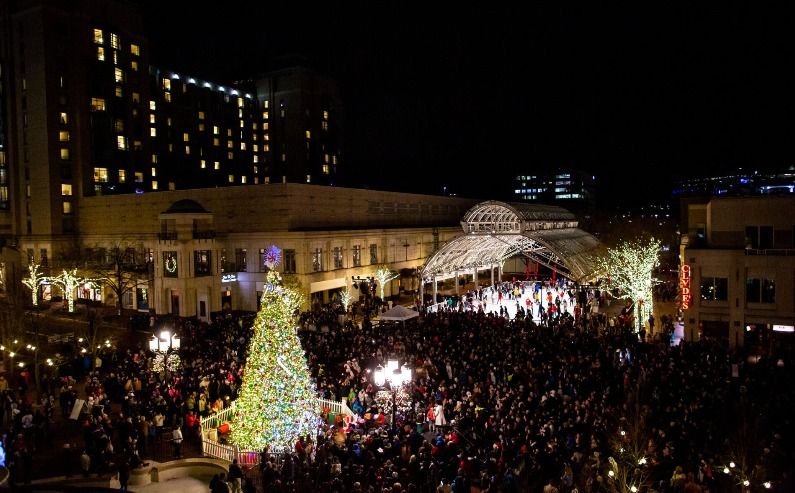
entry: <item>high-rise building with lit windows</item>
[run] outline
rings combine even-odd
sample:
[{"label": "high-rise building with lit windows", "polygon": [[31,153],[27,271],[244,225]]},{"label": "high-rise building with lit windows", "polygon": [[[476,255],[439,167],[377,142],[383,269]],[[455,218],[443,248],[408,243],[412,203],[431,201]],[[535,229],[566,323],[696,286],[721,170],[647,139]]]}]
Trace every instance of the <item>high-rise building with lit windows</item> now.
[{"label": "high-rise building with lit windows", "polygon": [[333,185],[341,159],[341,106],[335,81],[306,68],[288,68],[229,85],[150,65],[149,43],[143,35],[142,18],[136,6],[115,0],[21,0],[0,3],[0,237],[64,241],[77,232],[77,202],[88,196],[286,182]]},{"label": "high-rise building with lit windows", "polygon": [[594,188],[596,177],[583,171],[567,169],[552,169],[540,169],[517,176],[514,180],[514,198],[521,200],[545,203],[565,203],[569,206],[574,206],[578,203],[584,204],[591,203],[594,198]]}]

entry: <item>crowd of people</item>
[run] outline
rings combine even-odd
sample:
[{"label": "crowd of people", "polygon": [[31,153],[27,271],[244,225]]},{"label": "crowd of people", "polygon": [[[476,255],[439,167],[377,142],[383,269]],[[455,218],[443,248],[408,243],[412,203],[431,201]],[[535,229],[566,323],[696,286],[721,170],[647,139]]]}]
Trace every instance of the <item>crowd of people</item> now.
[{"label": "crowd of people", "polygon": [[[611,481],[627,481],[641,489],[669,492],[727,491],[745,478],[757,485],[769,480],[776,491],[792,491],[792,479],[786,475],[793,457],[790,410],[795,401],[792,388],[784,384],[793,376],[792,354],[749,360],[710,340],[671,347],[666,337],[639,339],[629,316],[614,319],[595,311],[559,310],[539,323],[530,311],[519,310],[508,318],[465,299],[403,324],[342,324],[333,309],[302,315],[299,334],[320,396],[334,401],[345,400],[357,416],[350,422],[331,421],[314,436],[303,437],[292,453],[273,457],[264,452],[256,476],[264,492],[389,492],[484,491],[566,493],[611,490]],[[142,346],[108,352],[98,369],[59,377],[39,403],[26,403],[24,397],[5,390],[4,417],[9,430],[2,441],[13,473],[21,478],[34,459],[32,450],[48,441],[47,429],[57,406],[67,421],[78,398],[87,404],[76,420],[83,439],[65,450],[65,457],[87,474],[119,471],[120,479],[152,455],[153,445],[167,441],[173,445],[173,457],[181,456],[181,440],[199,440],[199,418],[219,412],[237,397],[244,373],[247,345],[252,332],[253,317],[226,314],[206,323],[181,319],[175,328],[183,338],[178,361],[160,360]],[[392,357],[412,368],[414,376],[399,407],[395,422],[390,424],[391,406],[373,382],[372,369]],[[235,484],[242,489],[252,490],[252,471]],[[600,303],[600,296],[583,298],[583,306]],[[575,292],[561,294],[560,303],[574,301]],[[215,491],[224,489],[226,477],[214,481]],[[723,472],[731,460],[738,465]]]}]

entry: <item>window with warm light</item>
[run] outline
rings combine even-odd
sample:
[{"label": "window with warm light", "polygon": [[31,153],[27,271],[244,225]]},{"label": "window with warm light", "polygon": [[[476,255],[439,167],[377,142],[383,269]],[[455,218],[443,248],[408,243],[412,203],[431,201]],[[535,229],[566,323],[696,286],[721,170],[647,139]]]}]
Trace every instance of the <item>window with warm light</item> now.
[{"label": "window with warm light", "polygon": [[62,211],[63,209],[63,214],[72,214],[72,203],[68,201],[64,201]]},{"label": "window with warm light", "polygon": [[185,153],[186,155],[190,155],[191,151],[190,147],[191,146],[187,145],[185,147]]},{"label": "window with warm light", "polygon": [[140,103],[140,93],[136,92],[133,92],[132,95],[132,102],[136,104]]},{"label": "window with warm light", "polygon": [[227,153],[227,159],[229,160],[233,160],[234,158],[234,153],[230,151],[230,152]]},{"label": "window with warm light", "polygon": [[165,92],[164,95],[164,101],[167,102],[171,102],[171,93],[167,92]]},{"label": "window with warm light", "polygon": [[143,172],[138,171],[136,172],[135,173],[135,182],[138,183],[143,183],[144,179],[144,177]]},{"label": "window with warm light", "polygon": [[157,134],[156,127],[150,127],[150,137],[156,137]]},{"label": "window with warm light", "polygon": [[306,177],[306,183],[311,183],[311,175],[307,174]]},{"label": "window with warm light", "polygon": [[183,141],[185,142],[189,142],[190,140],[190,138],[189,133],[185,132],[184,134],[183,132]]},{"label": "window with warm light", "polygon": [[60,112],[60,123],[64,125],[68,124],[68,116],[66,112]]},{"label": "window with warm light", "polygon": [[61,195],[64,196],[72,196],[73,194],[72,189],[72,185],[63,183],[61,186]]},{"label": "window with warm light", "polygon": [[61,160],[69,160],[70,158],[70,153],[68,148],[61,148],[60,151],[60,156]]},{"label": "window with warm light", "polygon": [[327,131],[328,129],[328,123],[327,121],[323,121],[322,124],[322,130]]},{"label": "window with warm light", "polygon": [[217,147],[220,146],[220,139],[216,137],[214,137],[213,140],[213,145]]},{"label": "window with warm light", "polygon": [[175,184],[174,182],[170,182],[169,181],[168,186],[169,191],[173,191],[177,188],[175,188]]},{"label": "window with warm light", "polygon": [[264,109],[268,109],[269,107],[269,100],[264,100],[263,103],[263,107]]},{"label": "window with warm light", "polygon": [[151,163],[153,164],[157,164],[158,162],[158,158],[157,154],[152,154],[151,157]]},{"label": "window with warm light", "polygon": [[119,49],[119,36],[113,33],[110,33],[110,43],[112,48],[115,49]]},{"label": "window with warm light", "polygon": [[156,124],[156,115],[154,114],[150,114],[150,119],[149,117],[150,123],[151,124]]},{"label": "window with warm light", "polygon": [[234,175],[228,175],[228,182],[230,183],[234,183]]},{"label": "window with warm light", "polygon": [[107,182],[108,180],[108,172],[107,168],[94,168],[93,181],[96,182]]},{"label": "window with warm light", "polygon": [[155,180],[153,180],[151,184],[152,188],[152,190],[158,190],[158,182]]},{"label": "window with warm light", "polygon": [[229,140],[228,142],[227,140],[227,147],[228,149],[232,149],[234,145],[233,141]]},{"label": "window with warm light", "polygon": [[103,31],[100,29],[96,29],[96,27],[93,31],[94,35],[93,34],[93,39],[95,44],[104,44],[104,38]]},{"label": "window with warm light", "polygon": [[323,113],[323,120],[328,120],[329,114],[330,113],[326,110],[324,110]]},{"label": "window with warm light", "polygon": [[198,131],[200,132],[204,132],[205,128],[205,124],[203,123],[199,123],[198,126]]},{"label": "window with warm light", "polygon": [[166,91],[170,91],[171,89],[171,80],[168,78],[163,78],[163,87]]},{"label": "window with warm light", "polygon": [[121,169],[119,170],[118,171],[118,179],[119,183],[126,183],[126,171],[122,169]]},{"label": "window with warm light", "polygon": [[62,142],[69,142],[70,140],[70,135],[69,131],[59,131],[59,141]]},{"label": "window with warm light", "polygon": [[134,60],[132,61],[131,62],[131,70],[137,72],[139,67],[138,66],[138,62]]},{"label": "window with warm light", "polygon": [[156,177],[157,176],[157,172],[156,168],[152,167],[151,170],[151,175],[152,177]]},{"label": "window with warm light", "polygon": [[263,111],[262,115],[262,119],[265,120],[267,120],[269,117],[269,112],[267,111]]},{"label": "window with warm light", "polygon": [[139,56],[140,54],[140,50],[139,46],[135,44],[131,44],[130,47],[130,51],[132,55]]},{"label": "window with warm light", "polygon": [[105,100],[101,98],[92,98],[91,101],[91,110],[94,111],[105,111]]},{"label": "window with warm light", "polygon": [[215,135],[219,135],[219,127],[215,125],[213,127],[213,134]]},{"label": "window with warm light", "polygon": [[201,161],[200,159],[200,167],[201,169],[205,169],[206,167],[206,162],[203,158]]},{"label": "window with warm light", "polygon": [[246,184],[247,182],[247,178],[246,176],[242,176],[241,178],[241,182],[242,184]]},{"label": "window with warm light", "polygon": [[306,139],[311,139],[311,132],[310,130],[306,130],[305,133]]},{"label": "window with warm light", "polygon": [[150,110],[152,111],[156,111],[156,101],[150,101],[149,104]]},{"label": "window with warm light", "polygon": [[117,148],[120,150],[127,150],[128,148],[128,143],[127,138],[128,137],[124,136],[119,135],[121,136],[117,136]]},{"label": "window with warm light", "polygon": [[281,155],[281,160],[282,162],[286,162],[287,158],[286,160],[286,155],[287,154],[283,153]]},{"label": "window with warm light", "polygon": [[230,128],[231,129],[227,129],[227,137],[232,137],[232,129]]},{"label": "window with warm light", "polygon": [[204,120],[205,118],[205,113],[203,111],[199,111],[198,114],[198,119],[200,120]]},{"label": "window with warm light", "polygon": [[323,174],[328,175],[329,173],[329,165],[327,164],[323,164],[322,166],[322,170]]},{"label": "window with warm light", "polygon": [[115,90],[115,96],[120,98],[123,97],[123,89],[121,85],[116,85]]},{"label": "window with warm light", "polygon": [[120,68],[115,68],[114,71],[114,78],[115,82],[119,83],[124,82],[124,71]]},{"label": "window with warm light", "polygon": [[100,61],[105,61],[105,52],[104,47],[100,46],[99,46],[97,48],[97,60]]}]

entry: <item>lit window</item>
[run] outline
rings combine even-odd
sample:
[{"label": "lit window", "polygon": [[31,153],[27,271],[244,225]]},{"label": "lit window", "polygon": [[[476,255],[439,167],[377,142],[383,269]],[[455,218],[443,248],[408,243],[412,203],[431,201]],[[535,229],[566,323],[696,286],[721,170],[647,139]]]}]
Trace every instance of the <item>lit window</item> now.
[{"label": "lit window", "polygon": [[113,59],[113,63],[114,65],[118,65],[118,52],[114,50],[112,51]]},{"label": "lit window", "polygon": [[59,138],[60,142],[69,142],[70,140],[70,135],[69,131],[59,131]]},{"label": "lit window", "polygon": [[156,128],[154,127],[150,127],[150,137],[156,137]]},{"label": "lit window", "polygon": [[267,176],[263,178],[263,183],[265,184],[269,184],[270,182],[270,177]]},{"label": "lit window", "polygon": [[228,142],[227,140],[227,147],[228,149],[232,149],[234,145],[233,141],[229,140]]},{"label": "lit window", "polygon": [[202,159],[201,161],[200,159],[200,167],[201,169],[205,169],[206,167],[206,161]]},{"label": "lit window", "polygon": [[[263,125],[263,130],[269,130],[269,124],[268,122],[264,122]],[[267,134],[264,134],[264,137],[266,141],[267,139]]]},{"label": "lit window", "polygon": [[151,170],[151,176],[156,178],[157,174],[156,168],[152,167]]},{"label": "lit window", "polygon": [[64,196],[72,196],[73,192],[72,191],[72,185],[70,184],[62,184],[61,191],[61,195]]},{"label": "lit window", "polygon": [[323,118],[324,120],[328,120],[329,114],[330,113],[326,110],[324,110],[323,113]]},{"label": "lit window", "polygon": [[191,146],[187,145],[185,147],[185,153],[186,155],[190,155],[190,147]]},{"label": "lit window", "polygon": [[155,124],[156,122],[156,115],[154,114],[150,114],[150,124]]},{"label": "lit window", "polygon": [[131,70],[137,72],[138,70],[138,62],[133,60],[132,62],[131,60]]},{"label": "lit window", "polygon": [[68,116],[66,112],[61,112],[60,115],[60,123],[65,125],[68,124]]},{"label": "lit window", "polygon": [[94,168],[94,182],[107,182],[108,180],[108,172],[107,168]]},{"label": "lit window", "polygon": [[227,154],[227,156],[228,160],[232,160],[234,159],[234,155],[233,152],[229,151]]},{"label": "lit window", "polygon": [[263,152],[268,152],[270,151],[270,147],[267,143],[263,145]]},{"label": "lit window", "polygon": [[151,111],[156,111],[156,101],[150,101],[149,106]]},{"label": "lit window", "polygon": [[114,122],[114,131],[117,133],[123,133],[124,131],[124,120],[122,119],[115,119]]},{"label": "lit window", "polygon": [[105,61],[105,54],[104,47],[100,46],[98,47],[97,48],[97,60],[100,61]]},{"label": "lit window", "polygon": [[327,154],[324,154],[324,161],[325,163],[329,163],[329,158],[330,158],[329,154],[325,153]]},{"label": "lit window", "polygon": [[229,183],[233,183],[234,181],[234,175],[228,175],[228,181]]},{"label": "lit window", "polygon": [[199,111],[198,114],[199,121],[200,120],[204,120],[205,118],[205,113],[203,111]]},{"label": "lit window", "polygon": [[63,204],[63,214],[71,214],[72,212],[72,203],[68,201],[64,201]]},{"label": "lit window", "polygon": [[328,129],[328,123],[327,121],[323,121],[322,124],[322,130],[327,131]]},{"label": "lit window", "polygon": [[158,188],[158,182],[153,180],[152,183],[152,190],[157,190]]},{"label": "lit window", "polygon": [[253,166],[253,171],[255,174],[258,173],[258,168],[257,166]]},{"label": "lit window", "polygon": [[152,154],[151,157],[151,163],[153,164],[157,164],[158,162],[158,156],[156,154]]},{"label": "lit window", "polygon": [[244,151],[246,150],[246,144],[245,142],[241,142],[240,145],[240,149]]},{"label": "lit window", "polygon": [[171,191],[175,190],[175,183],[173,182],[169,182],[168,185],[168,189]]},{"label": "lit window", "polygon": [[115,92],[115,96],[118,97],[123,97],[123,90],[121,85],[116,85]]},{"label": "lit window", "polygon": [[281,155],[281,160],[282,162],[286,162],[286,155],[287,154],[283,153]]},{"label": "lit window", "polygon": [[120,68],[115,68],[114,72],[114,76],[115,82],[119,83],[124,82],[124,71]]},{"label": "lit window", "polygon": [[94,31],[94,43],[97,44],[104,44],[104,38],[103,31],[100,29],[96,29],[96,28],[92,31]]},{"label": "lit window", "polygon": [[110,43],[112,48],[115,49],[119,49],[119,39],[118,35],[111,33],[110,36]]},{"label": "lit window", "polygon": [[306,139],[311,139],[311,134],[310,130],[306,130],[305,133]]},{"label": "lit window", "polygon": [[268,109],[269,107],[269,100],[264,100],[263,103],[263,107],[264,109]]},{"label": "lit window", "polygon": [[219,138],[215,137],[213,139],[213,145],[217,147],[218,146],[220,145],[220,141]]},{"label": "lit window", "polygon": [[257,130],[258,129],[258,125],[255,121],[253,124],[252,122],[252,128],[253,130]]},{"label": "lit window", "polygon": [[241,182],[242,184],[246,184],[247,182],[247,178],[246,176],[242,176],[241,178]]},{"label": "lit window", "polygon": [[203,123],[199,123],[198,127],[198,131],[200,132],[204,132],[205,128],[205,124]]},{"label": "lit window", "polygon": [[138,183],[143,183],[144,179],[143,172],[135,172],[135,182]]},{"label": "lit window", "polygon": [[263,111],[262,116],[263,120],[267,120],[269,117],[269,112],[267,111]]},{"label": "lit window", "polygon": [[183,132],[183,141],[185,142],[189,142],[190,140],[190,138],[189,133],[185,132],[184,134]]},{"label": "lit window", "polygon": [[132,102],[138,104],[136,103],[140,103],[140,93],[136,92],[133,92],[132,95]]},{"label": "lit window", "polygon": [[332,157],[332,162],[335,166],[337,163],[337,157],[338,156],[334,155]]},{"label": "lit window", "polygon": [[323,164],[322,166],[322,170],[323,174],[328,175],[329,173],[329,165],[327,164]]},{"label": "lit window", "polygon": [[227,135],[228,137],[232,137],[232,130],[231,128],[227,130]]},{"label": "lit window", "polygon": [[140,51],[139,46],[135,44],[131,44],[130,49],[132,55],[138,56],[140,55]]},{"label": "lit window", "polygon": [[67,148],[61,148],[60,151],[60,156],[61,160],[69,160],[70,156],[69,149]]},{"label": "lit window", "polygon": [[215,161],[214,164],[214,170],[218,170],[220,169],[220,165],[219,161]]},{"label": "lit window", "polygon": [[219,127],[214,125],[213,128],[213,134],[215,135],[219,135]]},{"label": "lit window", "polygon": [[122,169],[118,170],[118,179],[119,183],[125,183],[126,181],[126,171]]},{"label": "lit window", "polygon": [[306,175],[306,181],[307,183],[311,183],[311,175]]},{"label": "lit window", "polygon": [[172,121],[171,117],[167,117],[166,123],[167,121],[167,126],[170,127],[172,126]]},{"label": "lit window", "polygon": [[[239,120],[239,126],[240,128],[244,128],[244,120],[240,119],[242,120]],[[241,116],[242,118],[242,115]]]},{"label": "lit window", "polygon": [[170,91],[171,89],[171,80],[168,78],[164,78],[163,81],[163,87],[166,91]]},{"label": "lit window", "polygon": [[94,111],[105,111],[105,100],[101,98],[92,98],[91,101],[91,110]]},{"label": "lit window", "polygon": [[128,146],[127,141],[127,137],[125,136],[117,136],[117,148],[120,150],[127,150]]},{"label": "lit window", "polygon": [[259,146],[257,144],[253,144],[253,152],[258,152],[259,150]]},{"label": "lit window", "polygon": [[164,95],[164,101],[167,102],[171,102],[171,93],[167,92],[165,92]]},{"label": "lit window", "polygon": [[241,97],[237,98],[238,107],[241,108],[244,106],[244,102],[243,98],[239,98]]}]

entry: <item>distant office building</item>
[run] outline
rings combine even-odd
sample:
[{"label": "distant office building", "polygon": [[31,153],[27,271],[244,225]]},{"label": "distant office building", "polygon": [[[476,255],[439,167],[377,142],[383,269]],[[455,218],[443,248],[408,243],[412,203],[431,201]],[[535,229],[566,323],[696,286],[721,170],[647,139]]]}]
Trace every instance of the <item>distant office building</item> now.
[{"label": "distant office building", "polygon": [[795,167],[790,166],[788,170],[776,172],[764,172],[739,169],[735,172],[722,173],[709,176],[691,177],[678,181],[674,186],[672,193],[675,197],[743,196],[760,195],[783,195],[795,193]]},{"label": "distant office building", "polygon": [[225,85],[150,65],[149,43],[142,33],[142,18],[133,4],[111,0],[77,0],[68,2],[30,0],[0,3],[0,237],[58,236],[76,234],[80,199],[88,196],[289,182],[333,185],[341,159],[340,136],[341,107],[337,88],[333,81],[305,68],[287,68],[238,85]]},{"label": "distant office building", "polygon": [[734,198],[713,198],[705,203],[682,203],[687,210],[680,250],[680,284],[685,323],[685,339],[692,340],[706,337],[727,340],[731,347],[747,344],[773,344],[774,337],[790,337],[795,328],[795,197],[738,197]]},{"label": "distant office building", "polygon": [[538,171],[533,174],[521,175],[517,176],[514,181],[514,198],[520,200],[545,203],[565,203],[570,205],[579,203],[583,204],[592,202],[594,197],[595,176],[582,171],[557,169],[549,171]]}]

